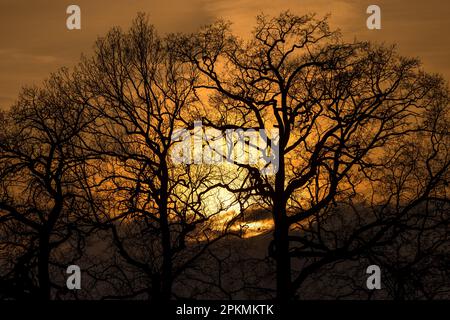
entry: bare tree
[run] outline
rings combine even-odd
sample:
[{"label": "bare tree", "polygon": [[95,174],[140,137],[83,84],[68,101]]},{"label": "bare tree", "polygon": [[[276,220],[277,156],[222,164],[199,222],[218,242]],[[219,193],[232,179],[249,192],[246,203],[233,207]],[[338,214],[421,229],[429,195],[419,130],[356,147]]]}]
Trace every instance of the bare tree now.
[{"label": "bare tree", "polygon": [[226,228],[221,229],[213,225],[212,218],[224,210],[223,202],[214,207],[209,199],[215,197],[211,183],[220,172],[212,166],[204,166],[187,163],[177,164],[172,161],[171,151],[177,141],[177,129],[189,128],[192,118],[190,109],[197,99],[193,91],[199,73],[192,65],[179,60],[171,49],[171,42],[159,37],[142,13],[134,21],[128,32],[115,28],[96,42],[94,57],[84,60],[78,69],[78,91],[79,101],[94,110],[98,117],[91,132],[96,141],[89,148],[104,158],[104,164],[98,175],[97,192],[110,195],[111,203],[104,208],[101,220],[110,228],[121,265],[117,265],[117,259],[113,259],[114,273],[122,279],[115,297],[147,297],[151,299],[167,300],[175,295],[172,290],[175,279],[183,274],[207,250],[208,246],[222,238],[226,233]]},{"label": "bare tree", "polygon": [[[385,143],[382,148],[372,155],[369,162],[352,172],[351,191],[343,197],[338,197],[333,201],[338,205],[326,208],[306,224],[297,224],[294,230],[300,232],[293,237],[292,256],[301,258],[303,262],[293,283],[295,290],[314,273],[318,271],[317,276],[330,279],[342,279],[342,286],[331,287],[334,297],[345,297],[353,287],[361,293],[355,297],[378,297],[398,299],[415,298],[444,298],[448,291],[448,274],[443,266],[449,249],[448,232],[448,170],[449,166],[448,141],[448,89],[440,76],[426,75],[417,70],[417,80],[425,91],[419,99],[412,103],[414,116],[407,125],[410,130]],[[376,294],[365,287],[366,267],[371,264],[378,264],[383,272],[385,290]],[[320,269],[331,264],[341,266],[333,272],[333,266],[326,271]],[[308,285],[321,291],[318,281]],[[351,269],[353,263],[353,272],[350,276],[344,277]],[[322,287],[322,294],[327,290]]]},{"label": "bare tree", "polygon": [[[276,17],[259,16],[249,40],[234,36],[228,22],[219,21],[191,35],[181,34],[160,37],[141,13],[126,32],[116,27],[96,41],[92,57],[84,57],[71,74],[66,68],[53,75],[41,88],[24,88],[12,110],[0,114],[0,214],[0,297],[21,299],[29,297],[52,298],[144,299],[161,300],[188,298],[271,298],[275,293],[279,302],[297,298],[362,298],[427,299],[448,297],[449,209],[448,186],[449,174],[448,87],[441,77],[422,72],[419,61],[398,55],[394,47],[360,42],[344,42],[338,32],[330,30],[326,19],[318,19],[313,15],[299,16],[286,12]],[[193,161],[175,161],[174,152],[183,137],[192,143],[197,121],[221,134],[238,129],[247,148],[232,164],[202,163],[193,147],[186,150]],[[68,293],[64,286],[63,270],[73,262],[82,265],[85,289],[81,294]],[[383,290],[376,292],[365,289],[365,268],[370,264],[378,264],[383,270]],[[268,215],[274,232],[249,239],[242,238],[251,221],[266,221]],[[213,149],[223,161],[230,161],[229,155]],[[214,140],[205,139],[200,147],[210,148]],[[228,140],[223,146],[229,151],[236,145]],[[256,133],[262,144],[244,133]],[[259,161],[246,161],[257,152]],[[224,194],[233,196],[224,201]]]},{"label": "bare tree", "polygon": [[[296,285],[302,286],[301,296],[312,298],[326,294],[328,298],[343,297],[405,299],[445,299],[449,293],[447,259],[450,243],[448,239],[449,230],[448,168],[449,164],[448,141],[448,111],[445,107],[449,96],[444,92],[435,92],[428,104],[430,111],[424,119],[421,130],[398,138],[390,147],[378,164],[364,170],[366,187],[354,197],[339,201],[339,206],[335,208],[331,207],[323,214],[312,221],[310,225],[299,228],[297,238],[301,244],[293,249],[295,256],[302,258],[303,264]],[[374,292],[365,287],[365,268],[374,263],[382,268],[383,290]],[[331,280],[342,282],[341,286],[328,286]]]},{"label": "bare tree", "polygon": [[[293,228],[319,216],[337,201],[355,195],[354,185],[360,184],[364,170],[376,165],[386,151],[396,140],[420,129],[421,118],[428,113],[429,102],[433,95],[447,90],[442,82],[420,71],[418,61],[397,55],[394,48],[361,42],[344,43],[337,32],[330,31],[326,19],[316,19],[313,15],[297,16],[288,12],[273,18],[258,15],[256,27],[249,40],[243,40],[233,35],[228,24],[220,21],[203,29],[198,34],[179,37],[179,54],[198,68],[204,82],[196,88],[210,93],[209,103],[219,112],[213,113],[207,108],[198,110],[206,124],[218,129],[238,128],[268,131],[272,127],[278,128],[277,155],[278,169],[274,176],[262,174],[259,168],[243,163],[235,164],[245,172],[243,179],[249,182],[244,188],[252,187],[262,203],[266,202],[272,213],[274,224],[274,238],[269,250],[276,262],[277,297],[281,302],[292,298],[303,276],[292,270],[291,259],[296,254],[291,245],[304,240],[292,233]],[[448,100],[439,102],[448,105]],[[240,192],[238,188],[229,191]]]},{"label": "bare tree", "polygon": [[54,281],[57,274],[82,255],[84,244],[83,221],[92,211],[83,186],[91,174],[87,164],[92,156],[82,151],[80,147],[84,142],[84,130],[93,119],[85,106],[70,103],[70,76],[67,70],[62,70],[49,78],[42,89],[30,88],[23,90],[16,105],[2,116],[2,131],[0,139],[0,245],[7,248],[1,259],[1,276],[7,290],[3,297],[16,298],[24,298],[28,296],[36,296],[42,299],[49,299],[56,296],[52,289],[60,290],[66,283]]}]

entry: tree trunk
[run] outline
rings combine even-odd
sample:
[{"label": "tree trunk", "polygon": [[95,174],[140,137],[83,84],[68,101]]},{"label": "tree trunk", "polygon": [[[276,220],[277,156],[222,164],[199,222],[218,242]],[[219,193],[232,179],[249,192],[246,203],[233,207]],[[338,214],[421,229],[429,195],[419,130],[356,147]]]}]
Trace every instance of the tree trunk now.
[{"label": "tree trunk", "polygon": [[161,280],[161,295],[160,299],[165,301],[170,300],[171,296],[172,288],[172,257],[171,238],[169,222],[168,211],[168,171],[166,163],[162,163],[161,166],[162,174],[161,185],[160,212],[160,218],[161,236],[163,255],[162,271]]},{"label": "tree trunk", "polygon": [[38,270],[39,292],[39,300],[50,300],[50,287],[49,264],[50,253],[49,240],[49,235],[47,231],[44,230],[40,232],[39,246],[38,263]]},{"label": "tree trunk", "polygon": [[286,199],[284,187],[285,178],[284,158],[280,152],[279,161],[279,168],[276,174],[275,185],[275,195],[273,199],[273,213],[275,225],[274,237],[275,249],[276,271],[277,293],[277,300],[281,302],[291,299],[291,265],[289,253],[289,242],[288,238],[289,232],[289,226],[287,221],[286,204]]},{"label": "tree trunk", "polygon": [[[277,221],[275,228],[275,232],[274,236],[275,246],[276,273],[277,289],[277,298],[280,302],[285,301],[291,299],[291,266],[289,254],[288,227],[286,223],[286,219],[281,219],[281,221]],[[282,212],[284,208],[279,208],[275,207],[277,211],[282,210]]]}]

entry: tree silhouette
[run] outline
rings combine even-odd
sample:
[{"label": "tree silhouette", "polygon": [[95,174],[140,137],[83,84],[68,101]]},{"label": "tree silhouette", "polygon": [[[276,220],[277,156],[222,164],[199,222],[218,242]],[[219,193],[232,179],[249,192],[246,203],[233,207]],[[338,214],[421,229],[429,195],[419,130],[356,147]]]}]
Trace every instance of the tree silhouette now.
[{"label": "tree silhouette", "polygon": [[82,147],[85,138],[84,129],[94,120],[86,106],[71,103],[69,84],[70,76],[66,69],[51,76],[42,89],[28,88],[23,90],[16,105],[1,117],[3,131],[0,138],[0,174],[1,178],[0,209],[1,245],[6,247],[5,273],[2,277],[6,291],[3,295],[7,298],[23,298],[27,296],[48,299],[52,297],[51,292],[52,288],[61,289],[61,285],[51,280],[51,268],[65,268],[83,252],[83,220],[93,212],[82,184],[89,178],[91,173],[87,164],[94,156],[83,151]]},{"label": "tree silhouette", "polygon": [[[256,26],[247,40],[234,35],[228,22],[218,21],[194,33],[159,36],[144,14],[139,14],[126,32],[116,27],[95,42],[92,56],[83,57],[73,70],[63,69],[53,75],[39,88],[23,88],[16,105],[0,115],[0,295],[0,299],[145,299],[161,301],[172,299],[199,299],[276,298],[280,301],[317,298],[400,299],[447,299],[450,291],[448,266],[449,240],[449,93],[443,77],[424,73],[418,60],[400,56],[394,47],[359,41],[347,42],[323,20],[311,15],[298,16],[286,11],[275,17],[258,16]],[[190,143],[198,121],[207,128],[225,134],[232,129],[244,134],[238,139],[248,148],[229,164],[176,161],[173,151],[187,138]],[[65,268],[71,264],[79,264],[83,273],[83,290],[71,293],[65,286]],[[374,263],[383,269],[383,289],[369,292],[365,285],[367,267]],[[263,225],[274,234],[257,230],[255,237],[244,237],[251,224]],[[239,142],[226,140],[228,152]],[[213,140],[202,140],[202,148],[211,147]],[[212,148],[224,162],[231,158]],[[256,133],[263,145],[245,134]],[[255,153],[260,161],[248,161]],[[187,151],[195,159],[195,150]],[[233,197],[224,201],[224,193]]]},{"label": "tree silhouette", "polygon": [[110,206],[105,206],[102,215],[103,223],[109,227],[118,252],[128,267],[121,266],[121,274],[134,273],[119,296],[130,297],[146,295],[152,300],[166,300],[172,297],[173,282],[205,252],[209,246],[227,234],[226,227],[222,233],[212,226],[211,219],[225,209],[220,205],[216,208],[205,208],[209,198],[215,195],[211,193],[214,177],[221,172],[211,167],[187,164],[177,165],[172,162],[171,151],[177,141],[176,130],[185,127],[191,119],[190,109],[197,99],[194,93],[194,85],[197,80],[197,71],[192,66],[178,59],[170,49],[171,43],[159,37],[144,15],[140,13],[126,33],[115,27],[104,37],[96,41],[94,58],[83,61],[78,70],[78,99],[96,113],[97,119],[90,132],[96,141],[88,149],[104,158],[105,165],[99,174],[97,193],[107,192],[114,201]]},{"label": "tree silhouette", "polygon": [[[420,72],[418,60],[398,56],[394,48],[362,42],[345,43],[338,33],[330,30],[326,19],[317,19],[312,15],[299,16],[286,12],[274,18],[259,16],[250,40],[242,40],[231,33],[229,24],[221,21],[206,27],[197,34],[179,37],[179,54],[195,65],[202,76],[203,83],[197,86],[198,90],[206,90],[211,94],[210,103],[217,112],[198,110],[208,125],[221,130],[234,127],[267,131],[272,127],[279,128],[278,146],[278,169],[274,176],[265,175],[257,168],[241,163],[235,164],[247,173],[248,180],[262,203],[267,202],[275,224],[274,237],[269,249],[276,262],[277,297],[281,302],[292,298],[307,269],[299,273],[292,271],[291,258],[297,255],[295,247],[305,240],[292,234],[293,229],[312,219],[319,220],[322,213],[335,203],[352,196],[369,168],[383,165],[380,161],[389,148],[394,148],[395,142],[401,137],[412,138],[415,131],[428,129],[423,127],[424,118],[432,111],[430,101],[437,97],[442,107],[448,105],[447,90],[440,78]],[[446,162],[443,171],[449,169]]]}]

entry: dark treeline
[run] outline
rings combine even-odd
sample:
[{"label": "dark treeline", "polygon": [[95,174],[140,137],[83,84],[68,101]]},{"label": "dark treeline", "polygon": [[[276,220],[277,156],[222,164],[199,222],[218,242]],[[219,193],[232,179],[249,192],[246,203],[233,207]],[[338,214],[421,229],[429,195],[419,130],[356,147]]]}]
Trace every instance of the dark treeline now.
[{"label": "dark treeline", "polygon": [[[424,73],[418,60],[397,55],[395,47],[364,42],[347,42],[323,20],[311,15],[299,16],[286,12],[276,17],[259,16],[249,39],[237,38],[228,22],[218,21],[192,34],[159,35],[143,14],[138,15],[127,32],[115,27],[96,41],[92,55],[83,58],[73,69],[60,69],[40,86],[23,88],[14,106],[0,114],[0,299],[197,299],[274,298],[284,301],[292,299],[450,299],[449,150],[449,97],[447,84],[441,76]],[[178,128],[193,129],[195,120],[214,130],[240,129],[266,132],[277,127],[278,137],[265,136],[277,149],[277,172],[270,174],[257,165],[238,161],[232,165],[175,163],[170,155],[177,142],[174,134]],[[366,268],[374,263],[382,269],[382,290],[369,291],[366,287]],[[271,219],[273,230],[251,238],[244,237],[246,223]],[[66,289],[66,267],[79,264],[82,272],[82,290]],[[233,206],[241,209],[224,215],[230,204],[219,196],[225,191],[234,196]]]}]

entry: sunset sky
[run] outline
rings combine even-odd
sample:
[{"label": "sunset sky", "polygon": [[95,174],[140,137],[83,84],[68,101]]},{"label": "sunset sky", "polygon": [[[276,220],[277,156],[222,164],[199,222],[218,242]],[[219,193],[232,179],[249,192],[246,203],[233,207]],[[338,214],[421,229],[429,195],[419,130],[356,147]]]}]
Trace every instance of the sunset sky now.
[{"label": "sunset sky", "polygon": [[[129,1],[109,0],[77,0],[72,2],[56,0],[40,0],[32,1],[0,0],[0,108],[7,108],[13,103],[21,86],[29,84],[39,84],[51,72],[62,66],[70,66],[77,62],[81,53],[89,53],[97,36],[102,35],[113,25],[127,27],[138,11],[147,12],[152,22],[161,33],[185,31],[194,31],[200,26],[208,23],[219,17],[231,20],[234,24],[234,30],[240,34],[251,31],[257,13],[277,14],[288,9],[297,14],[316,12],[320,15],[331,13],[331,28],[341,28],[344,38],[351,40],[355,37],[359,39],[396,43],[402,54],[421,58],[427,71],[440,73],[450,80],[450,2],[439,0],[381,0],[377,1],[349,0],[218,0],[211,1],[203,0],[133,0]],[[66,30],[66,9],[71,3],[81,7],[82,30]],[[367,7],[372,4],[380,5],[382,12],[382,30],[370,30],[366,29]]]}]

